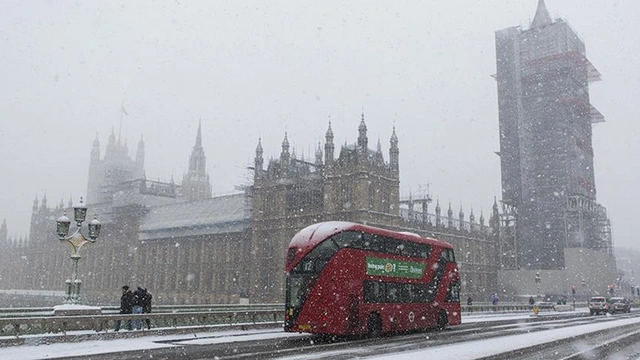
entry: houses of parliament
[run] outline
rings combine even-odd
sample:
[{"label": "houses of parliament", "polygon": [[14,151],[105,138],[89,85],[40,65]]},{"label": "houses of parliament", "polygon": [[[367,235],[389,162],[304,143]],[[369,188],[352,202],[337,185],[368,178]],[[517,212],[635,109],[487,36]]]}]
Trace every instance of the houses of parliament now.
[{"label": "houses of parliament", "polygon": [[[363,114],[360,121],[354,121],[355,142],[336,147],[330,122],[325,135],[324,145],[318,144],[314,159],[298,158],[291,148],[285,131],[279,157],[268,159],[263,158],[262,140],[258,138],[253,166],[253,182],[234,194],[213,197],[209,176],[206,170],[205,140],[199,124],[187,171],[181,181],[160,182],[147,180],[144,167],[145,145],[141,139],[133,155],[114,133],[109,136],[103,156],[100,141],[96,138],[91,149],[86,200],[91,215],[95,213],[103,225],[99,240],[84,249],[78,270],[86,303],[107,304],[117,302],[119,288],[124,284],[145,286],[154,293],[154,301],[159,304],[250,303],[283,303],[285,253],[289,242],[296,232],[312,223],[331,220],[353,221],[399,231],[409,231],[438,238],[454,244],[457,253],[465,295],[483,299],[496,291],[498,212],[496,203],[487,224],[482,213],[477,221],[472,209],[467,219],[462,209],[455,215],[450,205],[443,214],[439,203],[430,211],[431,198],[400,198],[399,140],[393,127],[389,140],[389,154],[383,154],[380,143],[373,147],[369,142],[365,118]],[[65,212],[72,213],[72,201],[53,204],[43,195],[34,199],[28,239],[12,239],[7,236],[7,224],[3,221],[0,230],[0,289],[65,290],[65,282],[72,270],[68,250],[59,244],[55,232],[55,220]]]}]

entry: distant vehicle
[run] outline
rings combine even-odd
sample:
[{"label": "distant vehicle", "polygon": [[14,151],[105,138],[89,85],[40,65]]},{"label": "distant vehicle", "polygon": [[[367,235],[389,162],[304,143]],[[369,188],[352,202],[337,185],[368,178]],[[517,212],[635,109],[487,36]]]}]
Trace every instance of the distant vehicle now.
[{"label": "distant vehicle", "polygon": [[540,309],[554,309],[555,305],[553,302],[545,301],[539,301],[535,303]]},{"label": "distant vehicle", "polygon": [[285,331],[335,335],[351,335],[366,334],[373,336],[389,332],[440,328],[461,323],[460,291],[460,280],[453,248],[450,244],[434,239],[421,237],[416,234],[401,233],[349,222],[325,222],[309,226],[297,233],[290,242],[286,262]]},{"label": "distant vehicle", "polygon": [[589,310],[591,315],[598,315],[602,313],[606,314],[609,310],[610,309],[610,305],[608,301],[605,297],[591,297],[588,303]]},{"label": "distant vehicle", "polygon": [[628,300],[623,297],[613,297],[609,299],[610,305],[610,313],[629,313],[630,311],[630,304]]}]

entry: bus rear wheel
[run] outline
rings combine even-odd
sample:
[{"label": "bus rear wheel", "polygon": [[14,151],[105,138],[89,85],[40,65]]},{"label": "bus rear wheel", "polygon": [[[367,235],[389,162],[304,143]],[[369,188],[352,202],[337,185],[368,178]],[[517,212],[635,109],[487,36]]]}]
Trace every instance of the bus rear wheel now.
[{"label": "bus rear wheel", "polygon": [[382,331],[382,322],[380,316],[376,313],[371,313],[368,319],[367,335],[373,338],[378,337],[381,335]]},{"label": "bus rear wheel", "polygon": [[437,330],[441,331],[445,329],[448,323],[448,318],[446,312],[443,310],[442,310],[438,313],[437,322]]}]

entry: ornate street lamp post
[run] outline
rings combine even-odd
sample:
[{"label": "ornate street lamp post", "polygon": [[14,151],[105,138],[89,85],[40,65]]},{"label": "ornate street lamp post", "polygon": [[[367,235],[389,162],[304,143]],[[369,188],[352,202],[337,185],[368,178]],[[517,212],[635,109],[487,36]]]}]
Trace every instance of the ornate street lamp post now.
[{"label": "ornate street lamp post", "polygon": [[536,272],[535,277],[535,281],[537,289],[537,297],[540,297],[540,289],[541,277],[539,272]]},{"label": "ornate street lamp post", "polygon": [[74,304],[79,303],[80,299],[80,292],[81,282],[77,275],[78,263],[81,257],[80,252],[81,248],[86,244],[95,242],[100,232],[101,224],[96,217],[88,223],[88,230],[89,240],[81,232],[81,226],[86,217],[87,209],[81,197],[79,203],[73,206],[74,212],[74,219],[76,223],[76,228],[73,234],[68,235],[71,221],[66,215],[66,210],[64,215],[57,219],[57,233],[60,241],[65,243],[71,250],[71,258],[73,265],[73,270],[71,279],[66,279],[67,291],[66,302]]}]

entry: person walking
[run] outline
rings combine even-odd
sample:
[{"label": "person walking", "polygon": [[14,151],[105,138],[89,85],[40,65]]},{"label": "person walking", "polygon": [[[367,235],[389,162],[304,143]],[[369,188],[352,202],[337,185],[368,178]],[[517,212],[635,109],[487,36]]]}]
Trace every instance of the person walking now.
[{"label": "person walking", "polygon": [[[134,300],[134,296],[130,289],[128,285],[124,285],[121,289],[122,293],[120,300],[120,314],[131,314],[133,311]],[[116,322],[115,331],[119,331],[121,326],[121,321],[119,318]],[[132,330],[132,323],[131,319],[126,321],[128,331],[129,330]]]},{"label": "person walking", "polygon": [[[142,314],[143,312],[144,303],[146,295],[146,291],[143,287],[139,286],[133,293],[134,298],[133,307],[133,314]],[[134,327],[137,331],[142,329],[142,322],[140,318],[136,318],[134,321]]]},{"label": "person walking", "polygon": [[499,298],[497,293],[494,293],[492,297],[492,303],[495,307],[497,304],[498,306]]},{"label": "person walking", "polygon": [[[152,295],[146,288],[142,288],[144,289],[143,308],[142,312],[145,313],[151,313],[152,305]],[[144,320],[145,322],[148,330],[150,330],[151,325],[149,317]]]}]

